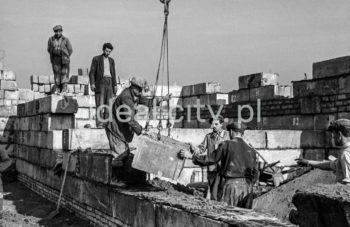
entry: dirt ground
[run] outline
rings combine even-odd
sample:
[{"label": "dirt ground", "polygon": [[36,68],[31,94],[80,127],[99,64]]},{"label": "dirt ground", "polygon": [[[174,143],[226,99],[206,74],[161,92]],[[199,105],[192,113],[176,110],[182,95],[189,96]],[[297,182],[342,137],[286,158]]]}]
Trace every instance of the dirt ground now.
[{"label": "dirt ground", "polygon": [[296,207],[292,203],[292,198],[297,190],[310,187],[314,185],[319,183],[326,184],[331,184],[335,182],[335,176],[332,172],[328,171],[317,170],[313,170],[301,176],[264,194],[254,200],[253,209],[260,212],[271,214],[284,221],[288,220],[290,211]]},{"label": "dirt ground", "polygon": [[70,213],[66,210],[61,210],[59,215],[53,219],[49,221],[43,219],[56,208],[55,204],[43,198],[37,194],[31,191],[19,182],[13,182],[8,184],[4,185],[4,203],[3,210],[2,219],[0,219],[0,227],[15,227],[19,226],[28,227],[40,226],[67,227],[84,226],[88,227],[91,226],[88,222],[79,218],[74,215],[74,213]]}]

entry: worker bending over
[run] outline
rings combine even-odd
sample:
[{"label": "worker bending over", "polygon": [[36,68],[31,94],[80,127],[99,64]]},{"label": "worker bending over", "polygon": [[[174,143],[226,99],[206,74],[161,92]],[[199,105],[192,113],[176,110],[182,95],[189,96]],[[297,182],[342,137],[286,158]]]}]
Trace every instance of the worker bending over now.
[{"label": "worker bending over", "polygon": [[336,176],[336,181],[343,184],[350,185],[350,120],[346,119],[339,119],[333,122],[332,122],[328,129],[332,134],[333,141],[335,146],[340,147],[339,153],[338,154],[338,158],[334,161],[312,161],[304,159],[297,159],[297,163],[302,166],[309,166],[320,169],[325,170],[333,170]]},{"label": "worker bending over", "polygon": [[[203,141],[199,146],[198,149],[194,148],[192,144],[191,146],[193,151],[197,155],[211,155],[214,150],[218,148],[220,143],[230,139],[229,132],[223,129],[224,119],[221,115],[216,118],[212,118],[208,121],[211,124],[212,132],[208,133],[205,137]],[[219,170],[220,168],[220,162],[212,165],[207,166],[207,172],[208,188],[206,198],[214,200],[218,200],[217,196],[220,180]],[[180,157],[185,158],[192,159],[193,155],[190,151],[186,150],[187,151],[180,151]]]},{"label": "worker bending over", "polygon": [[[115,186],[125,186],[125,182],[121,181],[117,175],[121,167],[123,167],[130,153],[128,143],[132,142],[135,133],[138,135],[145,133],[145,129],[139,124],[135,118],[137,111],[137,105],[144,105],[150,108],[153,104],[153,100],[142,95],[143,91],[147,87],[147,83],[145,79],[133,77],[131,81],[131,86],[123,90],[123,91],[115,100],[112,107],[112,120],[107,123],[106,132],[109,142],[114,157],[112,161],[113,171],[111,184]],[[170,93],[164,97],[156,98],[155,103],[157,106],[163,101],[168,101],[171,95]]]}]

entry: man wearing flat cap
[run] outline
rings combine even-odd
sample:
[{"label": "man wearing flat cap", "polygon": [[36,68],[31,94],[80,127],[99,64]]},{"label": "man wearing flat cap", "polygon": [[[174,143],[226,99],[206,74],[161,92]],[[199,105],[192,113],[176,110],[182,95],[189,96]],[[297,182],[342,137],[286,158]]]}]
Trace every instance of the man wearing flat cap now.
[{"label": "man wearing flat cap", "polygon": [[61,92],[67,92],[67,84],[69,81],[70,59],[70,57],[73,51],[72,46],[68,38],[62,35],[63,27],[60,25],[53,26],[54,36],[50,37],[48,41],[47,51],[48,51],[50,55],[50,59],[54,75],[56,88],[54,92],[57,94]]},{"label": "man wearing flat cap", "polygon": [[244,208],[252,208],[252,187],[258,178],[257,157],[255,150],[244,141],[242,137],[246,128],[243,124],[232,123],[227,126],[227,132],[229,130],[230,140],[224,141],[210,154],[204,156],[197,153],[194,154],[192,159],[194,164],[201,166],[209,166],[221,162],[221,166],[219,170],[219,173],[221,177],[221,181],[218,192],[218,200],[226,203],[231,206],[236,206]]},{"label": "man wearing flat cap", "polygon": [[169,100],[170,94],[164,97],[158,98],[154,100],[148,98],[142,95],[143,91],[147,88],[147,83],[145,79],[133,77],[130,82],[130,86],[122,91],[115,100],[112,107],[112,120],[107,123],[106,130],[107,136],[109,140],[110,147],[113,152],[114,159],[112,161],[113,171],[111,184],[115,186],[124,186],[125,184],[117,174],[119,174],[121,169],[125,164],[130,153],[130,150],[128,145],[133,139],[135,133],[139,135],[145,132],[145,129],[139,124],[135,118],[137,111],[137,105],[144,105],[150,108],[153,104],[153,101],[157,106],[163,101]]},{"label": "man wearing flat cap", "polygon": [[297,163],[302,166],[309,166],[320,169],[325,170],[329,170],[334,171],[336,177],[336,181],[346,185],[350,185],[350,120],[346,119],[338,119],[330,124],[328,129],[332,134],[332,140],[334,141],[334,145],[339,148],[338,158],[334,161],[315,161],[303,159],[297,159]]},{"label": "man wearing flat cap", "polygon": [[116,72],[115,67],[115,63],[114,59],[109,56],[113,49],[112,43],[104,43],[102,49],[102,54],[94,57],[92,60],[89,76],[90,80],[91,90],[95,92],[95,100],[97,112],[96,123],[97,128],[103,128],[104,124],[101,120],[108,119],[108,113],[105,108],[104,110],[98,107],[105,105],[109,106],[109,101],[113,98],[117,91]]}]

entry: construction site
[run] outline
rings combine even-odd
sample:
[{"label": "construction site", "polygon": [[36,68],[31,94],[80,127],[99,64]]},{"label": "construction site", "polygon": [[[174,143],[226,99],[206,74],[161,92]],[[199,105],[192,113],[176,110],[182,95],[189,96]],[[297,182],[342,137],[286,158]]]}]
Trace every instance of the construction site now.
[{"label": "construction site", "polygon": [[[226,92],[218,81],[201,81],[189,85],[169,84],[168,29],[169,1],[163,0],[165,20],[158,71],[155,82],[151,82],[142,94],[151,100],[172,94],[167,103],[156,107],[136,106],[136,120],[147,133],[136,134],[128,145],[130,150],[125,163],[118,174],[127,185],[119,188],[112,184],[114,156],[106,129],[97,125],[96,117],[100,110],[97,106],[89,68],[79,68],[77,72],[71,71],[64,91],[57,93],[56,77],[49,72],[45,75],[39,75],[32,71],[26,79],[31,88],[22,88],[17,84],[18,76],[0,61],[0,148],[11,158],[11,166],[0,174],[3,190],[0,194],[0,226],[8,227],[17,226],[176,226],[234,227],[267,226],[337,227],[350,226],[350,202],[349,185],[337,183],[335,172],[321,170],[309,165],[300,165],[300,159],[324,162],[338,160],[340,147],[335,144],[329,126],[338,119],[350,119],[350,56],[341,56],[329,59],[320,59],[309,63],[312,68],[312,76],[285,84],[280,81],[279,73],[259,72],[238,76],[234,82],[239,88]],[[200,146],[206,135],[212,132],[211,119],[220,115],[224,117],[224,126],[237,122],[246,126],[242,139],[257,152],[259,177],[252,187],[252,209],[228,205],[223,201],[216,201],[206,198],[208,183],[207,167],[197,165],[189,158],[180,158],[178,152]],[[111,100],[116,100],[124,90],[133,86],[133,78],[117,77],[116,92]],[[60,158],[61,166],[58,174],[57,162]]]}]

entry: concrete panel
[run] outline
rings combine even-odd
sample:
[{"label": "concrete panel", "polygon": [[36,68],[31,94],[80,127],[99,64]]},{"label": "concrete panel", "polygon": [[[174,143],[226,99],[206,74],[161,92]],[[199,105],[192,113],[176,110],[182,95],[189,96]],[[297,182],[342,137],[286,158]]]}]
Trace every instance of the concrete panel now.
[{"label": "concrete panel", "polygon": [[14,81],[1,80],[0,85],[0,89],[5,90],[13,90],[13,91],[18,89],[17,83],[18,82]]},{"label": "concrete panel", "polygon": [[109,142],[104,129],[70,129],[68,130],[63,130],[63,146],[65,150],[72,150],[76,149],[80,146],[83,150],[84,149],[90,148],[94,150],[105,149],[110,149],[109,144]]},{"label": "concrete panel", "polygon": [[303,158],[310,160],[322,161],[326,159],[326,150],[324,149],[304,149],[303,156]]},{"label": "concrete panel", "polygon": [[257,73],[255,74],[254,74],[242,76],[239,77],[239,89],[255,88],[268,85],[277,85],[278,83],[278,74],[266,73]]},{"label": "concrete panel", "polygon": [[12,71],[3,71],[2,75],[1,73],[0,75],[0,79],[3,80],[10,80],[14,81],[16,80],[16,76],[14,72]]},{"label": "concrete panel", "polygon": [[301,158],[303,153],[303,150],[301,149],[278,149],[274,150],[258,150],[259,153],[265,158],[268,163],[271,163],[279,161],[281,162],[277,165],[279,166],[282,166],[295,165],[296,163],[295,159],[297,158]]},{"label": "concrete panel", "polygon": [[345,57],[341,57],[324,61],[313,63],[313,78],[320,78],[336,76],[342,75],[350,73],[350,56],[343,56]]},{"label": "concrete panel", "polygon": [[248,144],[249,142],[249,144],[256,149],[265,149],[267,145],[266,136],[266,132],[261,130],[246,130],[243,137]]},{"label": "concrete panel", "polygon": [[6,99],[17,100],[19,98],[19,94],[18,91],[13,91],[5,90],[5,94],[4,98]]},{"label": "concrete panel", "polygon": [[49,76],[45,76],[41,75],[39,76],[38,77],[38,83],[41,84],[49,84],[50,82],[50,77]]},{"label": "concrete panel", "polygon": [[71,97],[66,96],[50,95],[50,96],[43,98],[39,99],[39,113],[66,113],[64,114],[71,113],[76,113],[78,109],[78,105],[76,100]]}]

